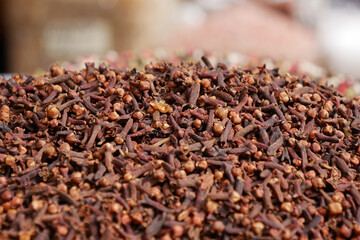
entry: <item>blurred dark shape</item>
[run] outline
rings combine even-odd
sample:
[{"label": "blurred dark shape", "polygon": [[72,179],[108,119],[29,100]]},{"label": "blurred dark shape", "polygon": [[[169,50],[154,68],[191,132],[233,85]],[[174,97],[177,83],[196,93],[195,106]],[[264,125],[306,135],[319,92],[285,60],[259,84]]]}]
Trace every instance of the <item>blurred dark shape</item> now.
[{"label": "blurred dark shape", "polygon": [[293,15],[294,1],[292,0],[257,0],[258,2],[263,4],[268,7],[270,7],[279,11],[285,14],[290,16]]},{"label": "blurred dark shape", "polygon": [[6,55],[6,49],[5,36],[5,32],[4,9],[4,1],[0,1],[0,73],[1,73],[5,72],[7,68]]},{"label": "blurred dark shape", "polygon": [[8,71],[19,72],[33,72],[40,68],[47,69],[49,65],[57,61],[73,60],[84,55],[91,54],[104,55],[108,50],[113,49],[117,51],[153,47],[155,43],[161,42],[162,37],[166,35],[166,25],[171,22],[167,19],[171,14],[173,3],[177,0],[145,0],[78,0],[74,1],[68,0],[4,0],[5,11],[4,22],[6,29],[6,49],[8,56]]}]

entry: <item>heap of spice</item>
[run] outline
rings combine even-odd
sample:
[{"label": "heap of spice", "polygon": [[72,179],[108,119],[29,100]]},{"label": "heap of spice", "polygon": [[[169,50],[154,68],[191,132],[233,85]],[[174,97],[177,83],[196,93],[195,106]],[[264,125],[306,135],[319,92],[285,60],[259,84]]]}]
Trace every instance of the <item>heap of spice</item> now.
[{"label": "heap of spice", "polygon": [[52,66],[49,74],[42,76],[14,75],[10,80],[0,80],[0,239],[96,239],[330,239],[357,239],[360,235],[360,184],[358,172],[360,148],[359,98],[345,99],[323,81],[316,83],[305,76],[279,75],[278,69],[268,70],[264,66],[253,70],[229,69],[223,63],[213,67],[207,58],[203,57],[204,66],[200,63],[175,65],[164,62],[146,65],[144,70],[111,69],[102,64],[97,68],[90,62],[80,71],[68,71],[58,66]]}]

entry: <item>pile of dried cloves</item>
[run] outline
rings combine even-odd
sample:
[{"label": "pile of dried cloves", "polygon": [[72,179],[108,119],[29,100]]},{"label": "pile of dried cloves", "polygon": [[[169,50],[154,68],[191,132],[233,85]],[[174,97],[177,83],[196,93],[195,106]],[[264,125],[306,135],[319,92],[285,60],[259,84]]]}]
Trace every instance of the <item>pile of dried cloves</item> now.
[{"label": "pile of dried cloves", "polygon": [[360,235],[360,184],[358,172],[360,152],[360,127],[359,108],[360,98],[348,99],[342,97],[322,79],[316,83],[306,76],[279,75],[278,69],[268,70],[265,66],[250,70],[238,68],[229,69],[223,63],[213,67],[208,58],[202,57],[203,62],[178,65],[164,62],[149,64],[140,72],[135,69],[111,69],[103,64],[97,68],[90,62],[80,71],[68,71],[56,65],[51,67],[49,74],[41,76],[14,75],[10,80],[0,79],[0,239],[64,239],[68,240],[95,239],[308,239],[358,239]]}]

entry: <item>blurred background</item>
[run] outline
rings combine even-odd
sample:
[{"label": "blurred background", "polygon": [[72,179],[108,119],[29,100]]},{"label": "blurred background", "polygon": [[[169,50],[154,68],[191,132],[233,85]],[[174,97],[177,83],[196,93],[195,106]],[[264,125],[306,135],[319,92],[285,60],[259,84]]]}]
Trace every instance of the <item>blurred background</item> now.
[{"label": "blurred background", "polygon": [[343,93],[351,96],[360,93],[360,86],[357,80],[360,79],[360,0],[0,0],[0,73],[20,72],[31,73],[41,72],[55,62],[71,68],[79,68],[86,61],[106,62],[116,67],[135,67],[151,61],[165,59],[177,62],[181,60],[197,60],[204,54],[209,55],[214,62],[222,61],[232,65],[253,66],[266,63],[269,68],[278,67],[283,71],[307,73],[316,78],[329,77],[329,82],[339,88]]}]

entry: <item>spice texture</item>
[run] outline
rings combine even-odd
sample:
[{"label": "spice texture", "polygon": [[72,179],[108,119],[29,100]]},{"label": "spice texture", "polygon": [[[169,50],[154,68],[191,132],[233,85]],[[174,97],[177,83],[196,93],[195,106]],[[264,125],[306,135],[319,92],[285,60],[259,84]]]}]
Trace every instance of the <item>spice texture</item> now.
[{"label": "spice texture", "polygon": [[228,69],[223,63],[213,66],[207,57],[202,57],[203,62],[176,65],[164,62],[146,65],[144,70],[112,69],[103,64],[98,67],[86,62],[86,68],[78,71],[68,71],[56,65],[52,66],[49,74],[42,76],[15,75],[9,80],[1,79],[0,84],[0,231],[1,239],[206,239],[344,239],[360,237],[360,184],[358,172],[360,148],[359,98],[350,99],[344,98],[322,80],[316,83],[306,76],[280,75],[277,69],[268,70],[265,66],[250,70],[235,68]]}]

